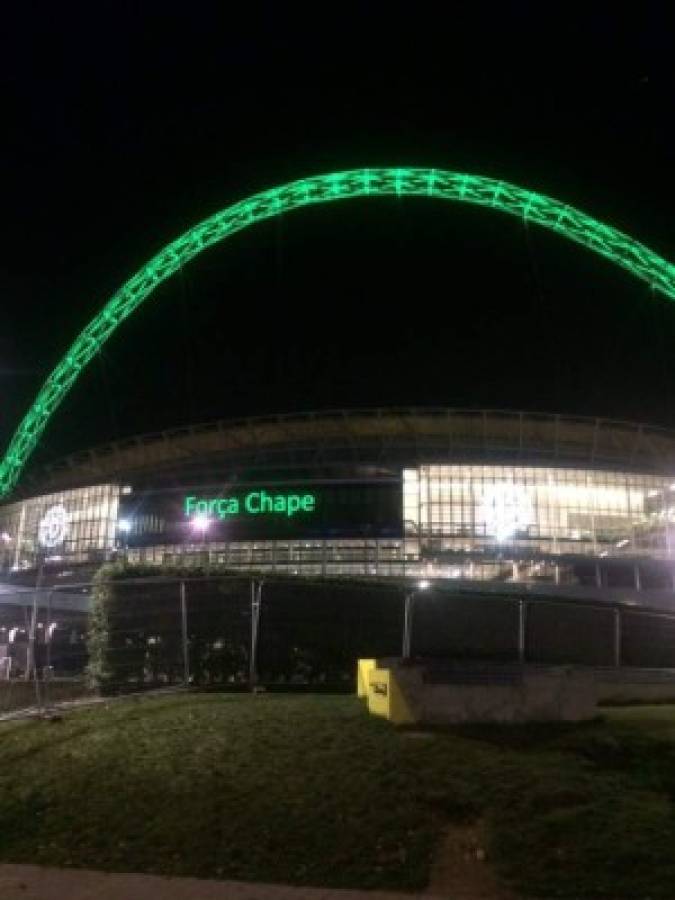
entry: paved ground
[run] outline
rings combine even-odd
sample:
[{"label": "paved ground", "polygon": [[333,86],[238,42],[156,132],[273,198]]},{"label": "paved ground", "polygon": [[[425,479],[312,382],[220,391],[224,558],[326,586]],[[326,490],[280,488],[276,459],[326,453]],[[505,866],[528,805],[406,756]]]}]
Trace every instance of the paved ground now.
[{"label": "paved ground", "polygon": [[[5,864],[0,866],[0,899],[5,900],[100,900],[435,900],[429,895],[363,891],[332,890],[185,878],[167,878],[158,876],[131,874],[111,874],[85,870],[47,868],[38,866]],[[453,900],[453,898],[441,898],[436,895],[437,900]]]}]

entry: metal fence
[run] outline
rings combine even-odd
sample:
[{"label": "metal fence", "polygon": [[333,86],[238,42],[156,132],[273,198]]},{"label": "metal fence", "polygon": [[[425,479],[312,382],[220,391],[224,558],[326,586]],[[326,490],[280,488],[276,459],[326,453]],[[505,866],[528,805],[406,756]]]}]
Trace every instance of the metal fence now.
[{"label": "metal fence", "polygon": [[614,604],[449,592],[432,586],[426,591],[414,586],[267,578],[228,575],[178,578],[152,577],[106,582],[107,598],[103,606],[97,599],[97,588],[90,583],[39,590],[7,589],[0,596],[0,714],[28,707],[46,708],[69,700],[185,685],[219,689],[353,690],[356,660],[360,657],[412,656],[430,659],[625,667],[675,667],[675,615]]}]

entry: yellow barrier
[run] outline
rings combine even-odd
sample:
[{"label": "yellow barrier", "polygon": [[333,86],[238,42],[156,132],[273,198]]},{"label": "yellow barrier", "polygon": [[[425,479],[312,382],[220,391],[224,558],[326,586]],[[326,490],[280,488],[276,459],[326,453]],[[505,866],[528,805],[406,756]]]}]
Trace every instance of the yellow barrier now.
[{"label": "yellow barrier", "polygon": [[377,667],[377,661],[374,659],[359,659],[357,667],[357,698],[367,698],[368,694],[368,686],[369,672]]},{"label": "yellow barrier", "polygon": [[411,724],[416,721],[399,683],[395,671],[389,668],[377,668],[377,660],[365,659],[358,661],[357,690],[358,696],[367,700],[368,710],[371,714],[383,717],[395,725]]}]

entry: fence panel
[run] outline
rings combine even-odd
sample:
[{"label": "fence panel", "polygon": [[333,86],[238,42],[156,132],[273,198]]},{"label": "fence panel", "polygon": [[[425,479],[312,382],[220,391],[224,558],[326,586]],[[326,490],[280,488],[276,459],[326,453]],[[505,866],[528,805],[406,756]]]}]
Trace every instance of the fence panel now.
[{"label": "fence panel", "polygon": [[[41,707],[92,696],[91,675],[99,675],[99,693],[108,695],[185,685],[236,690],[260,685],[313,689],[352,689],[357,658],[402,655],[406,587],[400,584],[316,581],[230,574],[221,576],[122,579],[105,583],[105,603],[99,588],[85,585],[4,591],[0,605],[0,714],[28,707]],[[675,617],[632,608],[606,607],[561,600],[445,593],[437,586],[413,592],[410,638],[410,655],[439,661],[470,660],[594,666],[675,667]]]},{"label": "fence panel", "polygon": [[529,662],[555,664],[575,664],[601,666],[610,666],[614,664],[614,629],[615,613],[613,608],[601,608],[569,603],[544,601],[530,601],[527,606],[525,659]]},{"label": "fence panel", "polygon": [[518,657],[518,625],[519,619],[518,600],[510,598],[490,598],[419,592],[416,596],[412,621],[411,655],[424,657],[505,661],[516,661]]},{"label": "fence panel", "polygon": [[199,686],[218,685],[243,686],[248,683],[250,662],[251,626],[250,578],[228,578],[215,580],[189,581],[185,583],[188,653],[190,683]]},{"label": "fence panel", "polygon": [[28,589],[17,587],[15,593],[3,591],[0,607],[0,714],[9,714],[28,707],[42,707],[46,704],[80,698],[88,693],[84,673],[87,658],[85,646],[88,600],[80,596],[67,594],[59,596],[49,589]]},{"label": "fence panel", "polygon": [[622,613],[622,664],[627,666],[646,667],[675,667],[675,617],[669,617],[640,612],[626,611]]},{"label": "fence panel", "polygon": [[299,581],[283,583],[264,583],[262,591],[258,656],[258,675],[261,682],[271,684],[309,684],[351,688],[354,680],[356,661],[359,657],[400,655],[403,621],[403,601],[400,591],[347,585],[343,586],[306,584]]}]

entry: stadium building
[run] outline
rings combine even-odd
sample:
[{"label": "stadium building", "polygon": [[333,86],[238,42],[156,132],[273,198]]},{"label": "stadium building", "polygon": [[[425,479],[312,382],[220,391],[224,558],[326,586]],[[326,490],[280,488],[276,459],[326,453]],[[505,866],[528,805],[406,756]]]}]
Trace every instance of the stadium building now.
[{"label": "stadium building", "polygon": [[0,507],[0,565],[5,581],[41,567],[54,579],[116,558],[149,565],[208,563],[230,568],[302,576],[391,576],[438,579],[483,591],[520,591],[626,599],[660,607],[671,606],[675,573],[672,557],[675,515],[675,432],[615,421],[540,414],[436,408],[323,412],[218,422],[133,438],[79,453],[24,478],[19,492]]},{"label": "stadium building", "polygon": [[[222,209],[169,243],[119,288],[74,340],[48,377],[11,438],[0,468],[0,672],[49,670],[80,673],[88,657],[84,633],[96,622],[93,578],[102,563],[123,560],[131,566],[113,573],[115,602],[129,610],[130,622],[111,630],[122,660],[134,656],[137,673],[119,675],[118,684],[175,681],[177,634],[182,642],[183,681],[201,678],[208,658],[210,680],[276,681],[350,679],[356,658],[412,657],[655,669],[675,667],[675,431],[622,422],[538,413],[434,408],[378,409],[279,415],[198,425],[117,441],[25,473],[23,469],[62,400],[111,335],[159,286],[205,249],[257,223],[304,206],[376,196],[429,198],[485,207],[540,225],[606,258],[675,301],[675,266],[634,239],[557,200],[492,178],[427,168],[377,168],[317,175],[262,192]],[[40,645],[53,654],[44,667],[36,660]],[[23,661],[16,652],[17,635],[25,635]]]}]

